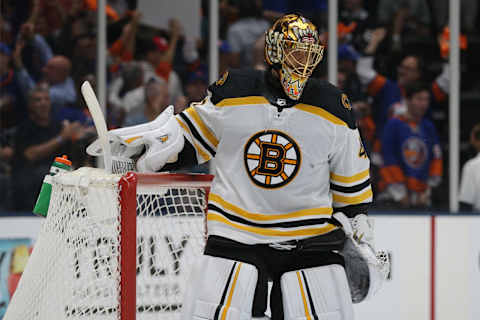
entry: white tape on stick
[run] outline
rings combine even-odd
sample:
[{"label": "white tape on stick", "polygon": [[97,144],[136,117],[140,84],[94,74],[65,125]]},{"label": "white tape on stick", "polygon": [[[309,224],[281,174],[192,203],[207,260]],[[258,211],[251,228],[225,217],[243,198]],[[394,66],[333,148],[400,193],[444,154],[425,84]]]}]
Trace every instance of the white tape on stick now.
[{"label": "white tape on stick", "polygon": [[103,158],[106,172],[112,173],[112,159],[110,145],[108,137],[108,132],[104,116],[102,112],[98,101],[93,89],[88,81],[85,81],[81,87],[81,92],[84,98],[94,122],[98,136],[102,146],[103,154]]}]

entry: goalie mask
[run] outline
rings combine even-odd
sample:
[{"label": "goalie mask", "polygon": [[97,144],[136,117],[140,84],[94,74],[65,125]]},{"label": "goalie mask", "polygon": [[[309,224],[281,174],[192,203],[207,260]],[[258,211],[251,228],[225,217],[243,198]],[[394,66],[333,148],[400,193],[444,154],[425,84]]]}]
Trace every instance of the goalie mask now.
[{"label": "goalie mask", "polygon": [[320,44],[319,37],[315,25],[305,18],[295,14],[289,14],[278,19],[266,33],[265,55],[265,59],[267,63],[279,72],[280,80],[282,86],[287,96],[293,100],[298,100],[309,78],[320,61],[323,57],[324,46]]}]

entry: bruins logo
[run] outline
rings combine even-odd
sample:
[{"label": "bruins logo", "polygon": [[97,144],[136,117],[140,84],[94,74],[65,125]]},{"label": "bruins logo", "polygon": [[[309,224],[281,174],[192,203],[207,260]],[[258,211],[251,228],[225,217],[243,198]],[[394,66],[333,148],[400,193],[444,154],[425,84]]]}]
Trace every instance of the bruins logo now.
[{"label": "bruins logo", "polygon": [[343,105],[346,109],[350,110],[352,109],[351,104],[349,100],[347,95],[343,93],[341,96],[341,100]]},{"label": "bruins logo", "polygon": [[225,71],[222,75],[215,83],[217,86],[220,86],[224,84],[227,78],[229,73],[227,72],[229,71]]},{"label": "bruins logo", "polygon": [[251,180],[258,186],[265,188],[278,188],[284,186],[294,179],[300,166],[301,160],[300,150],[296,142],[290,137],[282,132],[274,130],[268,130],[259,132],[252,136],[245,145],[244,158],[247,173]]}]

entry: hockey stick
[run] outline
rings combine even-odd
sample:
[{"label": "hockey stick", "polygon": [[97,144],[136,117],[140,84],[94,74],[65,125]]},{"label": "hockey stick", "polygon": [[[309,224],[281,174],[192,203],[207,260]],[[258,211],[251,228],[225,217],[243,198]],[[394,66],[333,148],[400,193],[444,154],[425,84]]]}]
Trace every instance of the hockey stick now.
[{"label": "hockey stick", "polygon": [[98,101],[93,89],[88,81],[85,81],[81,86],[81,92],[91,114],[99,139],[103,152],[103,157],[105,169],[108,173],[112,173],[112,158],[110,145],[108,137],[108,132],[104,116],[101,109]]}]

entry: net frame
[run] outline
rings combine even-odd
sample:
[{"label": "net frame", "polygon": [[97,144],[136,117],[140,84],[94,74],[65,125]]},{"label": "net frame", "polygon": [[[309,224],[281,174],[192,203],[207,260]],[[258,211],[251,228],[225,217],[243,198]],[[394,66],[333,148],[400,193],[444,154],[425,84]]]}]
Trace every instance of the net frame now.
[{"label": "net frame", "polygon": [[[107,174],[104,170],[92,168],[81,168],[75,171],[54,177],[59,188],[53,188],[50,209],[28,264],[6,314],[6,319],[49,319],[54,309],[56,319],[65,312],[67,316],[80,319],[92,314],[94,319],[105,319],[99,316],[108,314],[108,318],[117,320],[152,319],[151,314],[144,317],[149,302],[169,309],[153,310],[155,319],[178,319],[182,301],[181,288],[187,290],[185,284],[195,258],[205,244],[206,224],[206,214],[212,175],[180,173],[160,173],[146,174],[130,172],[123,175]],[[152,235],[152,231],[161,236],[167,231],[165,239],[182,235],[186,230],[192,237],[189,254],[185,251],[182,259],[191,256],[181,264],[181,269],[176,263],[181,256],[170,250],[171,256],[159,249],[157,258],[166,261],[173,257],[175,263],[172,269],[180,286],[180,291],[175,291],[173,300],[166,296],[152,296],[154,300],[143,300],[142,291],[137,292],[137,287],[151,280],[137,270],[151,270],[140,260],[142,253],[138,251],[146,243],[142,240]],[[72,265],[77,272],[81,266],[65,257],[86,257],[81,253],[77,256],[78,251],[64,251],[72,248],[77,239],[85,244],[91,239],[90,234],[98,245],[87,248],[86,254],[94,253],[94,263],[109,258],[98,251],[106,246],[113,249],[110,242],[99,244],[97,240],[114,236],[117,240],[113,254],[112,264],[100,265],[116,272],[115,276],[101,277],[106,289],[114,287],[116,291],[97,304],[96,295],[78,296],[69,289],[88,289],[93,287],[87,271],[82,282],[70,283],[64,275],[72,275]],[[172,223],[178,219],[181,226],[179,230]],[[97,229],[98,223],[106,225],[107,229]],[[168,242],[168,249],[175,250],[181,247],[170,247]],[[155,199],[160,199],[161,203],[154,203]],[[92,262],[88,259],[76,261]],[[151,203],[153,207],[145,206]]]},{"label": "net frame", "polygon": [[207,200],[213,175],[174,173],[142,173],[128,172],[119,180],[120,192],[121,218],[120,227],[121,239],[120,243],[121,257],[123,257],[119,263],[122,271],[120,279],[122,283],[120,287],[120,320],[131,320],[136,318],[136,313],[137,309],[136,302],[136,253],[137,245],[136,241],[123,241],[126,239],[136,239],[137,229],[137,187],[142,187],[154,185],[164,187],[192,187],[205,188]]}]

